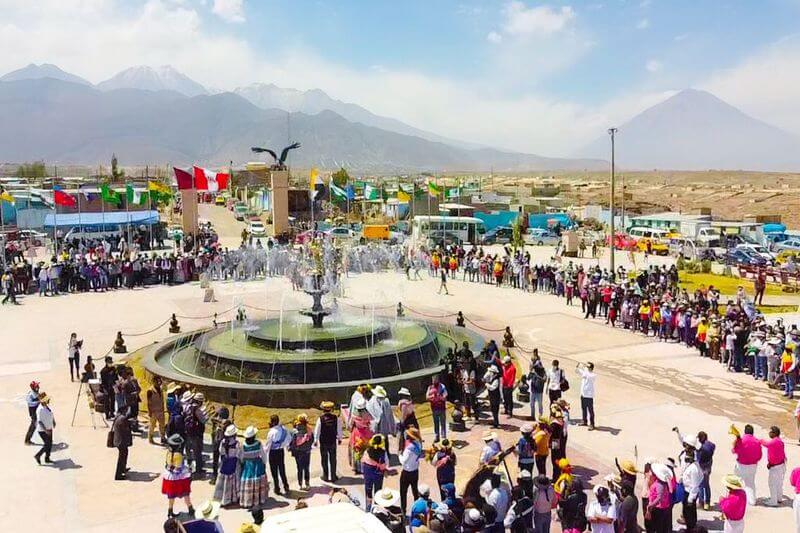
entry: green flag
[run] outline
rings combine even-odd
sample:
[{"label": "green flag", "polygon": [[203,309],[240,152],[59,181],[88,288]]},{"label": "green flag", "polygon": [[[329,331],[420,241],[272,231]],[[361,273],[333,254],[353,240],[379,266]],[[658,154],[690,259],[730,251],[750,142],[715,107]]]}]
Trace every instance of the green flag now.
[{"label": "green flag", "polygon": [[432,181],[428,181],[427,188],[428,186],[428,193],[430,196],[437,197],[443,193],[442,188]]},{"label": "green flag", "polygon": [[372,185],[367,184],[364,188],[364,198],[367,200],[376,200],[380,198],[380,190]]},{"label": "green flag", "polygon": [[454,199],[459,197],[460,195],[460,188],[456,187],[457,188],[448,188],[446,191],[446,198],[450,199]]},{"label": "green flag", "polygon": [[347,193],[345,190],[338,186],[331,180],[330,185],[330,189],[333,197],[339,200],[346,201],[347,199]]},{"label": "green flag", "polygon": [[121,202],[121,196],[115,191],[111,189],[104,183],[101,187],[101,196],[103,201],[107,203],[119,206]]}]

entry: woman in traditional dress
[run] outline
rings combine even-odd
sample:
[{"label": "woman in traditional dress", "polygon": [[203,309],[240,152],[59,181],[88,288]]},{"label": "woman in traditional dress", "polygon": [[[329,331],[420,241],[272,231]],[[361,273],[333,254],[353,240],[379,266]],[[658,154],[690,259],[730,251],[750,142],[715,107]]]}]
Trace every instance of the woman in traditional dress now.
[{"label": "woman in traditional dress", "polygon": [[311,449],[314,442],[314,434],[309,430],[308,423],[308,419],[306,413],[302,413],[297,416],[294,425],[294,432],[289,447],[291,453],[295,460],[297,468],[297,477],[300,489],[310,490],[310,465]]},{"label": "woman in traditional dress", "polygon": [[191,470],[184,460],[184,456],[181,452],[184,444],[184,439],[178,434],[173,434],[167,440],[167,445],[169,449],[166,456],[165,468],[162,478],[162,493],[168,497],[168,519],[176,516],[173,510],[175,498],[182,498],[187,505],[189,514],[194,515],[194,509],[190,498],[191,486]]},{"label": "woman in traditional dress", "polygon": [[352,460],[351,462],[355,473],[361,473],[361,458],[374,432],[372,428],[373,420],[366,408],[367,402],[363,397],[356,399],[354,406],[356,411],[351,414],[348,426],[350,433],[349,447]]},{"label": "woman in traditional dress", "polygon": [[384,436],[380,434],[376,434],[370,438],[369,443],[362,456],[361,460],[365,486],[366,508],[369,513],[373,499],[373,495],[378,493],[382,489],[384,476],[386,470],[388,465],[387,458],[386,442]]},{"label": "woman in traditional dress", "polygon": [[398,400],[399,422],[397,427],[398,433],[398,454],[402,453],[405,446],[406,437],[405,432],[409,427],[419,427],[415,414],[415,410],[410,391],[403,386],[398,392],[399,402]]},{"label": "woman in traditional dress", "polygon": [[259,509],[267,500],[269,486],[266,471],[267,455],[262,446],[261,442],[256,439],[257,429],[250,425],[244,432],[245,439],[240,456],[242,463],[241,472],[240,496],[239,500],[241,508],[252,509]]},{"label": "woman in traditional dress", "polygon": [[240,457],[242,453],[242,447],[236,436],[237,430],[235,425],[231,424],[225,429],[223,438],[219,445],[219,453],[221,462],[214,493],[214,500],[219,501],[222,506],[226,506],[239,500],[240,474]]}]

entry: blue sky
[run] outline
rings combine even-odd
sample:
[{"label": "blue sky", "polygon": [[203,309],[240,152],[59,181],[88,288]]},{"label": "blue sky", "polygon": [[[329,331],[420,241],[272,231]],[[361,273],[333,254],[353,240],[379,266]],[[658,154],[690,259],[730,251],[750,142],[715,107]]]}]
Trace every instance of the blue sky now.
[{"label": "blue sky", "polygon": [[533,1],[529,0],[469,1],[219,0],[0,0],[0,72],[32,62],[51,62],[96,83],[131,65],[171,65],[208,86],[222,91],[257,82],[301,89],[319,88],[338,98],[438,133],[467,140],[549,155],[567,155],[602,133],[608,125],[618,124],[685,87],[705,88],[748,113],[796,133],[800,133],[800,110],[795,97],[800,78],[800,0],[710,1],[667,0]]}]

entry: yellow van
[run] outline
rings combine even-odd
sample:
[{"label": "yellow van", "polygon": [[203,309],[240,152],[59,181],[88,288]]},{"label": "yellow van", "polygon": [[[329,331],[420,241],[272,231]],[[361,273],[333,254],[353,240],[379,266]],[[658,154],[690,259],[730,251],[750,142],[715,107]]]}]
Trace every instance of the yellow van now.
[{"label": "yellow van", "polygon": [[389,225],[383,224],[376,224],[374,225],[364,225],[362,233],[364,239],[369,240],[390,240],[390,232]]}]

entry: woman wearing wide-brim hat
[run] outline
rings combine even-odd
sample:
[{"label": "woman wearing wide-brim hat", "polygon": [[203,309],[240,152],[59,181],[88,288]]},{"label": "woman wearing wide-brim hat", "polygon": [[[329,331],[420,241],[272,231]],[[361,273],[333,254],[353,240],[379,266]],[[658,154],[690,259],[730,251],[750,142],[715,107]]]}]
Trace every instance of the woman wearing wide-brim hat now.
[{"label": "woman wearing wide-brim hat", "polygon": [[655,533],[667,533],[671,531],[671,495],[669,487],[669,483],[673,477],[673,472],[667,465],[660,463],[652,463],[650,469],[650,484],[648,494],[648,503],[645,512],[645,520],[649,520],[650,526]]},{"label": "woman wearing wide-brim hat", "polygon": [[242,446],[237,437],[237,429],[234,424],[230,424],[225,428],[223,437],[219,444],[220,468],[215,486],[214,499],[224,506],[237,502],[239,500],[240,480],[241,475],[239,457],[242,451]]},{"label": "woman wearing wide-brim hat", "polygon": [[745,529],[744,519],[747,506],[747,500],[744,481],[738,475],[725,475],[722,482],[728,491],[728,494],[720,499],[719,504],[719,508],[725,521],[723,529],[724,533],[743,533]]},{"label": "woman wearing wide-brim hat", "polygon": [[256,509],[266,502],[268,496],[269,484],[266,475],[266,464],[268,459],[260,441],[256,439],[257,429],[253,426],[248,426],[244,433],[245,440],[242,446],[241,459],[242,463],[239,501],[241,508]]},{"label": "woman wearing wide-brim hat", "polygon": [[184,444],[184,440],[182,436],[176,433],[169,436],[166,442],[168,450],[166,454],[165,467],[162,476],[162,493],[168,497],[168,517],[171,518],[175,516],[173,509],[175,499],[182,498],[187,506],[190,514],[194,512],[190,496],[191,490],[191,480],[192,474],[191,469],[186,463],[182,452]]}]

